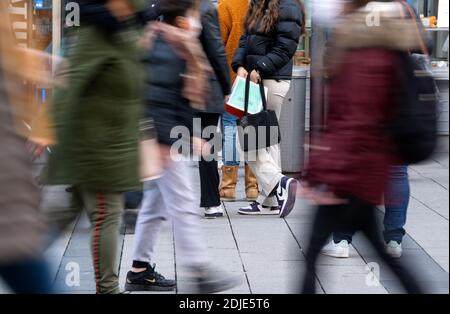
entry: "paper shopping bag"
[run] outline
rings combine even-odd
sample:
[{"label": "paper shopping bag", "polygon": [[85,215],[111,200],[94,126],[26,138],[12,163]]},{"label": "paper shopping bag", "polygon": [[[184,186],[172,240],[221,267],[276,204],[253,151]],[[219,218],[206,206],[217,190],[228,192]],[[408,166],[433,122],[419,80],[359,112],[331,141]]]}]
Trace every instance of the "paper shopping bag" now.
[{"label": "paper shopping bag", "polygon": [[[239,118],[244,117],[245,107],[245,91],[246,79],[241,77],[237,77],[233,85],[232,92],[228,101],[225,105],[225,110],[229,113]],[[263,108],[260,89],[259,85],[252,82],[250,84],[249,97],[248,110],[248,114],[255,114],[261,112]],[[265,88],[265,95],[267,99],[267,88]]]}]

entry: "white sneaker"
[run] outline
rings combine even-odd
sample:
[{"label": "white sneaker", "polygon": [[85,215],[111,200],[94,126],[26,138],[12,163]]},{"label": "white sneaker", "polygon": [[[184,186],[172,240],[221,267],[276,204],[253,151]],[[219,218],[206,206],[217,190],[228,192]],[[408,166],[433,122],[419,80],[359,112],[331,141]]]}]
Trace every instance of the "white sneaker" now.
[{"label": "white sneaker", "polygon": [[224,215],[224,209],[222,205],[221,203],[221,205],[214,207],[209,207],[205,208],[205,218],[212,219],[225,216]]},{"label": "white sneaker", "polygon": [[322,249],[321,253],[328,256],[338,258],[349,258],[350,254],[349,253],[349,244],[347,240],[342,240],[341,242],[337,243],[335,243],[332,239],[331,242]]},{"label": "white sneaker", "polygon": [[386,244],[386,252],[390,257],[395,258],[400,258],[402,255],[403,250],[402,247],[401,242],[400,244],[396,241],[390,241],[390,242]]}]

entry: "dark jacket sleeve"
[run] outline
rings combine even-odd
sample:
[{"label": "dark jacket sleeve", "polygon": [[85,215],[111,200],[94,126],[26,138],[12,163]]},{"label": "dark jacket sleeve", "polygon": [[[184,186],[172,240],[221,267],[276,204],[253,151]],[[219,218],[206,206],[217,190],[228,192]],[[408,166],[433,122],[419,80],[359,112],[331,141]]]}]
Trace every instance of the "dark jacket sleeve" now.
[{"label": "dark jacket sleeve", "polygon": [[[245,66],[246,62],[245,63],[246,59],[247,44],[248,34],[246,33],[241,36],[239,43],[239,46],[235,51],[231,65],[233,70],[237,73],[238,68],[242,66]],[[249,70],[251,69],[246,69]]]},{"label": "dark jacket sleeve", "polygon": [[275,72],[291,61],[297,49],[301,32],[301,14],[300,9],[294,0],[286,0],[281,2],[280,11],[280,18],[276,28],[276,39],[275,44],[268,54],[267,54],[258,61],[256,67],[262,74],[270,74]]},{"label": "dark jacket sleeve", "polygon": [[208,1],[202,1],[202,13],[201,20],[203,29],[200,38],[201,43],[204,50],[214,71],[222,89],[223,95],[229,95],[231,91],[230,82],[230,77],[224,44],[223,43],[219,26],[217,12],[214,6]]},{"label": "dark jacket sleeve", "polygon": [[107,8],[104,3],[92,0],[76,0],[80,7],[80,19],[82,25],[94,25],[108,32],[114,32],[119,30],[120,26],[119,22],[111,13]]}]

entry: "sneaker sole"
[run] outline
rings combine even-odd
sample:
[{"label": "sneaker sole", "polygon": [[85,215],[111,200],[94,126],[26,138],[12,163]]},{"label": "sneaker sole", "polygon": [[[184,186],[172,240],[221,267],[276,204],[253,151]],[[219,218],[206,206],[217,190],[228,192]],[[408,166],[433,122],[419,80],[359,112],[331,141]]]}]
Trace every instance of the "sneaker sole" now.
[{"label": "sneaker sole", "polygon": [[263,216],[280,215],[279,211],[273,212],[247,212],[239,211],[237,212],[241,215],[258,216]]},{"label": "sneaker sole", "polygon": [[322,255],[330,257],[344,259],[344,258],[348,258],[350,257],[349,254],[334,254],[325,252],[321,252]]},{"label": "sneaker sole", "polygon": [[282,207],[280,211],[280,218],[284,218],[288,216],[290,214],[294,207],[296,201],[297,187],[298,182],[296,179],[290,178],[287,183],[288,189],[288,196]]},{"label": "sneaker sole", "polygon": [[125,286],[125,290],[128,291],[160,291],[158,292],[165,291],[174,291],[176,287],[177,286],[167,287],[157,286],[153,286],[138,284],[132,284],[126,283]]},{"label": "sneaker sole", "polygon": [[401,258],[403,254],[402,253],[398,253],[386,252],[387,255],[391,258],[397,259]]},{"label": "sneaker sole", "polygon": [[224,214],[222,213],[217,213],[215,214],[205,214],[204,218],[205,217],[207,219],[214,219],[224,217]]}]

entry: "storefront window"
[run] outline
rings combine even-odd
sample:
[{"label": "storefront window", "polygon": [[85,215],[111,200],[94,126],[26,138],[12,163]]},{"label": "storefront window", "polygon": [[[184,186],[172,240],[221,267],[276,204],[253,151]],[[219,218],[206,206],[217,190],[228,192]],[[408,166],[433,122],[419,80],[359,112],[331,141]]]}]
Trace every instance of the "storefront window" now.
[{"label": "storefront window", "polygon": [[[53,38],[55,26],[53,22],[53,13],[52,0],[1,0],[10,2],[10,13],[12,24],[12,28],[14,32],[17,44],[21,47],[39,50],[51,54],[53,53]],[[41,86],[28,82],[23,82],[28,86],[30,101],[46,104],[48,102],[51,91],[47,86]],[[50,62],[49,64],[42,64],[42,71],[50,74],[53,66]]]}]

